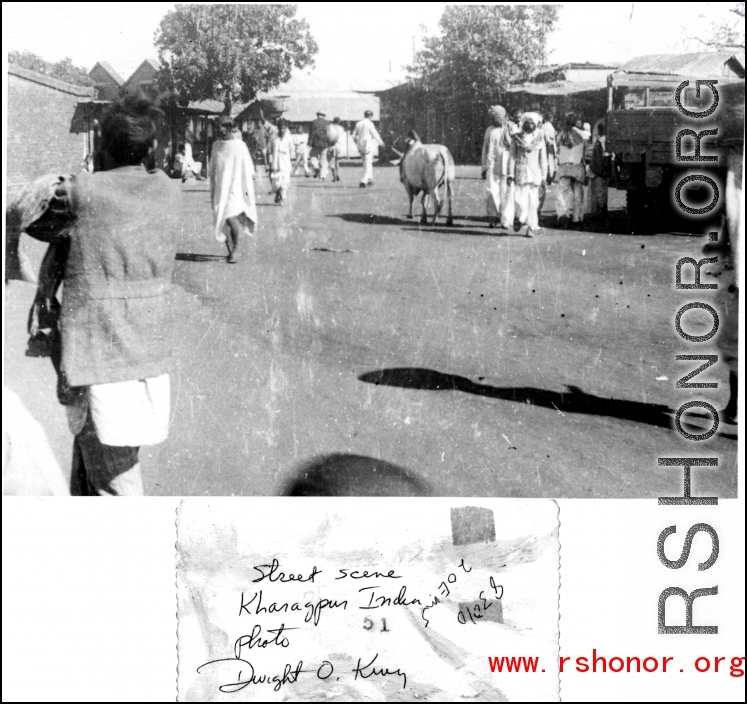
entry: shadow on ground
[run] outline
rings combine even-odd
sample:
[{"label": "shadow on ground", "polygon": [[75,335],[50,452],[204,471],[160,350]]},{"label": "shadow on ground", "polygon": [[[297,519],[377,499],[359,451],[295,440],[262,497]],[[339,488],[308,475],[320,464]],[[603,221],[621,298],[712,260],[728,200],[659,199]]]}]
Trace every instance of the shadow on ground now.
[{"label": "shadow on ground", "polygon": [[[498,387],[476,383],[465,377],[421,368],[392,368],[364,373],[357,378],[361,381],[374,384],[421,390],[454,390],[479,396],[541,406],[563,412],[612,417],[673,430],[673,410],[662,404],[649,404],[621,399],[604,398],[585,393],[579,387],[567,385],[568,392],[558,392],[530,387]],[[706,421],[704,426],[694,425],[683,417],[682,422],[683,428],[695,433],[707,430],[711,425],[711,416],[694,413],[690,417]],[[719,432],[718,435],[727,439],[736,440],[738,435]]]},{"label": "shadow on ground", "polygon": [[455,390],[484,397],[530,404],[554,409],[563,412],[608,416],[670,429],[672,424],[669,414],[673,412],[668,406],[597,397],[584,392],[578,387],[568,386],[568,392],[564,393],[529,387],[498,387],[476,383],[464,377],[421,368],[393,368],[364,373],[358,379],[367,383],[423,390]]},{"label": "shadow on ground", "polygon": [[177,253],[175,259],[178,261],[201,262],[213,262],[217,261],[226,262],[226,255],[205,254],[189,253]]},{"label": "shadow on ground", "polygon": [[427,496],[431,494],[430,486],[422,479],[403,468],[385,461],[365,456],[337,453],[315,458],[299,467],[282,493],[287,496],[338,496]]}]

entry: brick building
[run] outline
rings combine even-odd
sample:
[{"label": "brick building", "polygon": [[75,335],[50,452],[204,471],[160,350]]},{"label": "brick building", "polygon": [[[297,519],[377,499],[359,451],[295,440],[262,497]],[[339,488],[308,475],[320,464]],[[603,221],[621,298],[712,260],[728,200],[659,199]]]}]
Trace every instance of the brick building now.
[{"label": "brick building", "polygon": [[83,161],[92,148],[93,130],[88,105],[94,98],[94,88],[73,85],[11,64],[8,68],[7,180],[6,188],[12,188],[48,172],[73,173],[81,170]]}]

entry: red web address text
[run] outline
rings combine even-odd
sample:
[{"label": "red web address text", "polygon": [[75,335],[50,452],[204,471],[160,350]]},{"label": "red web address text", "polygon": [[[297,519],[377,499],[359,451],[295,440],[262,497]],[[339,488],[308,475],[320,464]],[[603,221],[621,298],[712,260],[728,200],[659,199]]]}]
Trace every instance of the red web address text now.
[{"label": "red web address text", "polygon": [[[685,672],[685,667],[674,663],[674,657],[664,656],[658,657],[652,656],[604,657],[594,649],[589,657],[583,656],[574,658],[568,657],[560,657],[558,667],[560,673],[574,671],[581,673],[621,673]],[[703,673],[709,672],[724,673],[736,678],[744,676],[744,657],[699,656],[693,660],[688,669]],[[514,672],[533,673],[546,671],[539,666],[539,657],[488,657],[488,665],[492,673]]]}]

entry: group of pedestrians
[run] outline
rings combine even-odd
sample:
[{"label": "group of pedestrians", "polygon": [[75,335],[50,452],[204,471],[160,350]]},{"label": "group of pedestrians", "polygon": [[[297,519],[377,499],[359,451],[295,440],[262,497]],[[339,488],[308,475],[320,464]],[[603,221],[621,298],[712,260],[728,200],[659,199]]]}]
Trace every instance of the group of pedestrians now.
[{"label": "group of pedestrians", "polygon": [[606,216],[608,179],[611,171],[611,156],[605,150],[604,126],[602,121],[598,122],[593,138],[590,126],[575,114],[567,114],[562,131],[555,131],[553,112],[540,113],[539,108],[526,112],[516,110],[509,116],[504,106],[496,105],[489,109],[491,124],[485,131],[482,155],[482,173],[487,182],[487,211],[490,226],[519,232],[526,225],[525,235],[532,238],[539,229],[539,217],[549,184],[557,181],[556,202],[557,227],[581,229],[584,217]]}]

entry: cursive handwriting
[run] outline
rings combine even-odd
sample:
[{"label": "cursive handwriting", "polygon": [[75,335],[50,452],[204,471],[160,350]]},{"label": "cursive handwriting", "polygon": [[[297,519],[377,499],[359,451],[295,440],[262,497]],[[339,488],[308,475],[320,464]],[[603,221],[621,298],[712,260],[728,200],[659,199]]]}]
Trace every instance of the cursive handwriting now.
[{"label": "cursive handwriting", "polygon": [[419,599],[415,598],[408,600],[406,595],[407,586],[403,585],[396,596],[392,598],[384,596],[377,596],[373,590],[380,587],[376,586],[364,587],[358,590],[361,593],[368,592],[369,601],[367,606],[359,606],[360,609],[375,609],[387,606],[399,606],[422,605]]},{"label": "cursive handwriting", "polygon": [[273,634],[273,638],[261,638],[262,628],[259,624],[255,624],[251,634],[241,636],[235,641],[234,652],[236,659],[240,658],[242,648],[246,648],[250,649],[254,647],[265,648],[269,645],[276,645],[285,648],[289,646],[289,639],[284,635],[286,630],[298,630],[298,628],[287,628],[282,623],[278,629],[268,630],[267,633]]},{"label": "cursive handwriting", "polygon": [[337,570],[341,576],[335,578],[335,580],[340,580],[348,577],[352,579],[377,578],[386,578],[399,579],[403,577],[395,575],[393,569],[386,573],[382,573],[377,571],[369,572],[366,570],[358,571],[360,570],[351,570],[348,568],[342,568]]},{"label": "cursive handwriting", "polygon": [[255,608],[253,614],[257,615],[265,613],[270,614],[296,612],[305,612],[304,623],[313,622],[314,626],[318,626],[323,609],[347,609],[347,600],[340,601],[321,598],[314,602],[307,602],[303,605],[299,602],[270,602],[266,605],[262,604],[263,591],[259,590],[250,599],[245,600],[243,591],[241,594],[239,616],[243,612],[248,615],[252,615],[251,607]]},{"label": "cursive handwriting", "polygon": [[406,688],[407,678],[406,673],[401,671],[400,669],[395,670],[391,670],[387,668],[379,668],[372,666],[378,657],[378,653],[365,665],[361,666],[361,658],[358,659],[356,668],[352,670],[355,674],[355,679],[357,680],[359,676],[364,679],[366,679],[372,676],[382,676],[397,675],[403,679],[403,689]]},{"label": "cursive handwriting", "polygon": [[254,583],[267,579],[271,582],[279,582],[283,583],[292,582],[309,582],[313,583],[316,576],[322,572],[322,570],[318,570],[316,566],[313,567],[311,572],[307,578],[300,574],[288,574],[279,571],[279,562],[275,557],[270,564],[258,565],[253,568],[255,571],[259,572],[261,576],[253,580]]},{"label": "cursive handwriting", "polygon": [[289,664],[285,665],[282,675],[269,675],[265,674],[257,675],[251,662],[238,658],[225,658],[207,662],[196,669],[199,674],[203,668],[219,663],[227,662],[236,663],[243,663],[243,669],[240,670],[235,682],[219,685],[220,692],[231,694],[242,690],[249,685],[268,684],[273,685],[273,690],[278,691],[286,684],[293,684],[297,681],[300,674],[308,671],[303,669],[303,661],[299,661],[295,667]]}]

